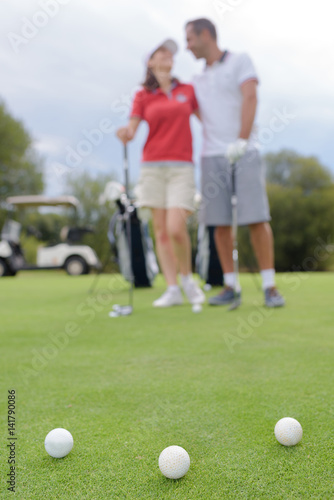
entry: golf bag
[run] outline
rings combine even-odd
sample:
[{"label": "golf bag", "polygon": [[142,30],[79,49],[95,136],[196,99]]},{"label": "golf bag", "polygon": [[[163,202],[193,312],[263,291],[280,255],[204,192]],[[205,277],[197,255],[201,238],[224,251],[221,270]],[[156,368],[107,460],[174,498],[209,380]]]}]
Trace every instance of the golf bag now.
[{"label": "golf bag", "polygon": [[216,249],[214,238],[214,234],[215,226],[204,226],[203,224],[199,224],[198,228],[197,249],[196,259],[195,261],[196,271],[205,282],[213,286],[222,286],[224,282],[223,272],[220,263]]},{"label": "golf bag", "polygon": [[[108,231],[108,238],[119,265],[120,271],[123,276],[127,281],[131,282],[133,276],[133,283],[135,287],[151,287],[154,279],[159,270],[153,247],[153,242],[149,235],[148,224],[141,221],[138,216],[136,207],[132,204],[127,206],[117,199],[118,210],[111,219]],[[129,216],[130,221],[126,220]],[[129,241],[131,247],[129,249]]]}]

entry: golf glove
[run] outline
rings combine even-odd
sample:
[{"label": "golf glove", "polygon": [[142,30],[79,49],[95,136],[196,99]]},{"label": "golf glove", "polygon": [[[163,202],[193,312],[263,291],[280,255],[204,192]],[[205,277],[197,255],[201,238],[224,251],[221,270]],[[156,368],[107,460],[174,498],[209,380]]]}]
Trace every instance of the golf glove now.
[{"label": "golf glove", "polygon": [[227,152],[226,154],[228,159],[230,163],[234,163],[240,159],[245,153],[247,148],[247,140],[239,138],[234,142],[229,144],[227,148]]}]

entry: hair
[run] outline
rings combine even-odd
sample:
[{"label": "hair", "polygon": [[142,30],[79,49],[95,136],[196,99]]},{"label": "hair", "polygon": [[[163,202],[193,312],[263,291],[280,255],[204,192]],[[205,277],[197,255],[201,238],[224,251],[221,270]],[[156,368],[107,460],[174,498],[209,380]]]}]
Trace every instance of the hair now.
[{"label": "hair", "polygon": [[197,35],[201,34],[204,29],[208,30],[213,40],[217,40],[217,34],[216,29],[213,23],[209,20],[205,18],[201,18],[187,22],[186,27],[191,26]]},{"label": "hair", "polygon": [[[147,90],[149,91],[153,91],[160,87],[160,85],[152,70],[148,67],[146,71],[146,76],[144,81],[141,85]],[[173,83],[179,83],[179,79],[175,77],[171,77],[172,84]]]},{"label": "hair", "polygon": [[146,75],[143,84],[142,82],[143,87],[150,91],[153,91],[160,87],[160,85],[152,70],[151,69],[147,67],[146,71]]},{"label": "hair", "polygon": [[[154,73],[151,68],[147,67],[146,69],[146,73],[144,81],[141,84],[146,90],[153,91],[160,87],[160,85]],[[153,57],[153,55],[162,47],[159,47],[150,55],[149,60]],[[176,81],[177,82],[178,82],[177,78],[173,77],[171,77],[172,82]]]}]

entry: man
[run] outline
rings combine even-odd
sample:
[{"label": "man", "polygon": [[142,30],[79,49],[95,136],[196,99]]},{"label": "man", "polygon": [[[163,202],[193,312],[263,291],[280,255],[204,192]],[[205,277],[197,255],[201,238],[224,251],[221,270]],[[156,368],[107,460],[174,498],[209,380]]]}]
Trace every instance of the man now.
[{"label": "man", "polygon": [[235,162],[236,174],[236,188],[238,200],[238,225],[249,225],[252,244],[261,272],[266,307],[282,307],[285,302],[275,285],[273,237],[270,225],[269,205],[265,188],[265,178],[256,140],[256,130],[254,123],[257,105],[257,89],[258,79],[252,62],[247,54],[237,54],[218,48],[215,26],[208,19],[197,19],[186,23],[187,47],[197,59],[204,58],[206,63],[203,73],[195,78],[194,85],[203,127],[203,146],[201,167],[202,175],[202,193],[203,201],[202,218],[206,225],[216,226],[215,235],[215,243],[224,274],[225,286],[220,294],[208,300],[211,305],[224,305],[233,302],[238,280],[233,271],[233,248],[231,196],[231,164]]}]

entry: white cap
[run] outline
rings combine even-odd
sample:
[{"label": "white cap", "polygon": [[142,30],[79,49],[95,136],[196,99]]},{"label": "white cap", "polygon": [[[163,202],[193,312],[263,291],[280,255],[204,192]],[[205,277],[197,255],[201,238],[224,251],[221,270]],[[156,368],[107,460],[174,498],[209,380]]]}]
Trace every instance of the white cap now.
[{"label": "white cap", "polygon": [[157,50],[161,48],[165,48],[170,51],[174,56],[178,50],[178,46],[174,40],[170,39],[167,39],[157,46],[146,55],[145,60],[146,67],[148,62],[152,56]]}]

